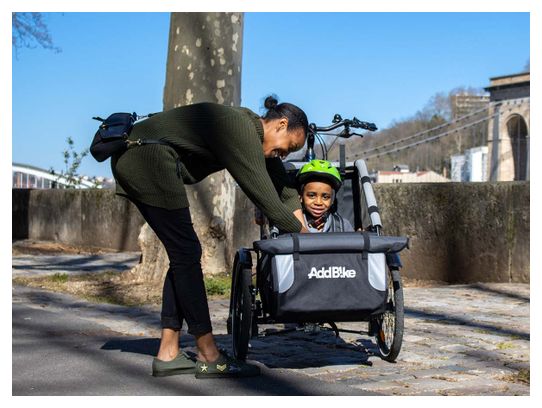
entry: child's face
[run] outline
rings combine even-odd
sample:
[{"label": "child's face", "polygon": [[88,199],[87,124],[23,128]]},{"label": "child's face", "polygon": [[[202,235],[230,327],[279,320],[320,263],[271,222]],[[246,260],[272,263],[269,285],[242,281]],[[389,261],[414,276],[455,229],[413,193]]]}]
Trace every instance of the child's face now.
[{"label": "child's face", "polygon": [[304,187],[301,198],[301,201],[305,209],[312,217],[317,219],[326,213],[332,205],[333,191],[331,185],[323,182],[316,181],[307,183]]}]

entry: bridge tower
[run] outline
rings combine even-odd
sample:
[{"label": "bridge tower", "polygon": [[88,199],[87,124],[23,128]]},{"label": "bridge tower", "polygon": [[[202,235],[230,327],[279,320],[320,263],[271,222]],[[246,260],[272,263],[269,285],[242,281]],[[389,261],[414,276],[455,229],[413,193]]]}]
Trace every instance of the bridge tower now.
[{"label": "bridge tower", "polygon": [[490,93],[490,112],[492,116],[488,123],[488,146],[489,150],[488,171],[490,181],[500,181],[529,180],[529,157],[530,119],[530,71],[511,75],[490,78],[490,85],[484,89]]}]

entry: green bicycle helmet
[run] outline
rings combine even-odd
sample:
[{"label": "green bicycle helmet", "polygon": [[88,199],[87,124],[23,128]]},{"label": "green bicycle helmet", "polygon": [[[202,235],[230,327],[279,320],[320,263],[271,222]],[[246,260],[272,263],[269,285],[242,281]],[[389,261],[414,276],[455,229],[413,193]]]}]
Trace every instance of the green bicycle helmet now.
[{"label": "green bicycle helmet", "polygon": [[338,170],[332,166],[330,162],[325,160],[311,160],[310,162],[305,164],[299,171],[296,176],[298,184],[300,187],[314,178],[324,179],[330,182],[335,191],[338,191],[342,184],[341,177]]}]

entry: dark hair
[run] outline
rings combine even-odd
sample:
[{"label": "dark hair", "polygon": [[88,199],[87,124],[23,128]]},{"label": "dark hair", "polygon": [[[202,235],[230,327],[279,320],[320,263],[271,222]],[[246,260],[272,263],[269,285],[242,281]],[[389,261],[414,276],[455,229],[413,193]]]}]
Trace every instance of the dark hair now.
[{"label": "dark hair", "polygon": [[288,125],[287,130],[290,131],[302,128],[305,135],[308,133],[308,120],[304,111],[295,105],[288,103],[278,103],[277,96],[271,95],[265,98],[264,107],[268,110],[262,118],[263,120],[270,120],[279,119],[284,117],[288,119]]}]

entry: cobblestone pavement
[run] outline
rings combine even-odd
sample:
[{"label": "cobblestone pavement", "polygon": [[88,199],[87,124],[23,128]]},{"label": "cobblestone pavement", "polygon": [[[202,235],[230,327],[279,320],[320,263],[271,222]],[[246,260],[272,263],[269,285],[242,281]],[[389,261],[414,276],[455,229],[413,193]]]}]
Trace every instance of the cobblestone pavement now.
[{"label": "cobblestone pavement", "polygon": [[[530,337],[529,314],[530,297],[528,284],[473,284],[432,287],[408,287],[404,288],[405,302],[405,333],[401,352],[396,363],[389,363],[378,358],[374,340],[365,335],[342,333],[338,340],[330,329],[308,332],[301,330],[252,338],[248,358],[257,361],[272,369],[284,369],[324,381],[387,395],[530,395],[529,383],[522,381],[530,373]],[[61,294],[16,286],[13,293],[13,302],[22,302],[33,307],[45,308],[50,311],[65,311],[68,307],[71,313],[106,326],[114,331],[139,337],[159,337],[159,309],[155,307],[130,308],[114,305],[94,304]],[[216,337],[220,346],[231,350],[231,338],[226,333],[225,323],[228,307],[228,300],[210,300],[210,309]],[[366,323],[337,324],[340,328],[366,331]],[[182,338],[182,346],[194,351],[194,340],[189,334]],[[282,325],[259,327],[261,333],[268,329],[282,329]]]},{"label": "cobblestone pavement", "polygon": [[[476,284],[426,288],[414,287],[404,289],[406,313],[403,346],[397,362],[392,364],[378,358],[374,338],[343,332],[338,340],[331,330],[309,333],[298,331],[252,339],[248,358],[259,361],[270,367],[288,368],[322,380],[344,383],[357,388],[389,395],[529,395],[529,384],[517,382],[520,370],[530,370],[529,333],[529,284]],[[223,302],[212,307],[214,321],[224,321],[228,303]],[[366,323],[350,323],[337,326],[357,330],[366,330]],[[224,333],[223,326],[217,328]]]}]

